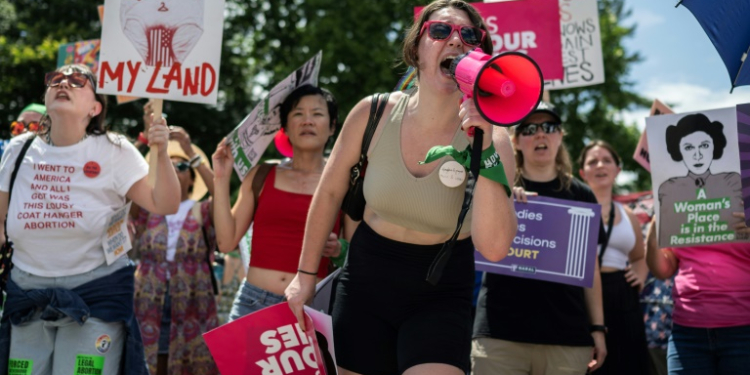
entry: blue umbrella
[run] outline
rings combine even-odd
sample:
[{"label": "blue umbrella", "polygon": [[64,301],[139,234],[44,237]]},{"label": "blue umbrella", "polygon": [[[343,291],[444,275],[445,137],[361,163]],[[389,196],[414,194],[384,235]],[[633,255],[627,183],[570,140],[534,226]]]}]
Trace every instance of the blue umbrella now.
[{"label": "blue umbrella", "polygon": [[676,6],[682,5],[688,8],[703,28],[719,53],[728,71],[732,85],[732,91],[736,86],[750,85],[750,63],[745,63],[750,50],[750,0],[681,0]]}]

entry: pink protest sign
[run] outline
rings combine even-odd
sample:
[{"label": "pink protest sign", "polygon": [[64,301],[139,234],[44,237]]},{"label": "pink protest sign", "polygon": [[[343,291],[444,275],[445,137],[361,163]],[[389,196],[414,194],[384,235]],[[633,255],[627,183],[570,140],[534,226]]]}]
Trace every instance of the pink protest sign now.
[{"label": "pink protest sign", "polygon": [[[494,53],[517,51],[525,53],[534,59],[541,68],[545,80],[562,79],[564,75],[562,60],[562,51],[559,0],[518,0],[498,3],[470,3],[480,12],[489,32],[488,36],[492,39]],[[424,7],[414,7],[415,18]]]},{"label": "pink protest sign", "polygon": [[[307,313],[305,322],[306,330],[302,330],[286,302],[250,314],[203,334],[204,339],[222,375],[252,375],[256,374],[301,375],[332,375],[336,374],[334,358],[332,354],[333,344],[332,337],[328,337],[330,327],[318,332],[316,323]],[[320,347],[318,337],[329,339],[323,348]]]},{"label": "pink protest sign", "polygon": [[[644,129],[638,144],[633,155],[633,159],[650,172],[650,160],[648,146],[648,139],[646,130]],[[653,116],[667,114],[674,114],[674,111],[669,107],[661,102],[657,99],[655,99],[652,104],[650,116]]]}]

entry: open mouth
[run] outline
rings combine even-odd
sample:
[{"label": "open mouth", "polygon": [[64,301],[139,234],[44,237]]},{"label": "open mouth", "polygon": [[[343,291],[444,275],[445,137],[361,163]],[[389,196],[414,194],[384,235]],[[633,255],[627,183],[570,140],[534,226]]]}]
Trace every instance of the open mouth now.
[{"label": "open mouth", "polygon": [[538,150],[547,150],[548,148],[549,147],[545,144],[539,144],[541,145],[537,145],[534,149],[535,151]]},{"label": "open mouth", "polygon": [[63,91],[59,91],[55,97],[55,99],[59,99],[68,100],[70,99],[67,93]]},{"label": "open mouth", "polygon": [[451,57],[446,57],[440,64],[441,70],[444,74],[449,75],[451,75],[450,69],[452,64],[455,59],[455,56],[449,56]]}]

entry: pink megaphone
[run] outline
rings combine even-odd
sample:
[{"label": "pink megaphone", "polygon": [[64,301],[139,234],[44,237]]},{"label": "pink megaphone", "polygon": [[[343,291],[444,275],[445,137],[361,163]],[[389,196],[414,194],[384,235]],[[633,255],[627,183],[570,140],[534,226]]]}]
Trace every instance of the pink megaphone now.
[{"label": "pink megaphone", "polygon": [[464,99],[473,99],[477,108],[482,116],[489,122],[495,125],[510,126],[519,122],[535,109],[541,98],[544,85],[542,74],[538,65],[526,55],[516,52],[510,52],[502,53],[493,57],[484,53],[478,48],[454,59],[449,70],[464,95]]}]

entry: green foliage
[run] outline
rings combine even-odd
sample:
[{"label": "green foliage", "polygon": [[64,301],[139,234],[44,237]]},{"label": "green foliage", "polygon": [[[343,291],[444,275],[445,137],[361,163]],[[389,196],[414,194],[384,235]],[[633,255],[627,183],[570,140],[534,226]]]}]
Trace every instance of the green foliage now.
[{"label": "green foliage", "polygon": [[[164,112],[168,114],[168,123],[185,127],[198,145],[210,155],[220,140],[245,117],[268,89],[320,50],[324,52],[320,83],[334,93],[338,100],[342,119],[357,102],[371,93],[391,90],[407,67],[399,65],[402,39],[413,18],[413,6],[427,4],[425,0],[227,0],[220,72],[219,103],[215,106],[170,102],[165,102]],[[0,87],[0,119],[4,123],[11,121],[22,107],[31,102],[41,102],[44,91],[42,80],[44,73],[55,68],[57,51],[60,44],[100,37],[101,28],[95,3],[85,0],[0,0],[0,73],[3,83]],[[626,17],[622,0],[599,0],[606,76],[606,83],[598,86],[552,92],[552,100],[567,119],[567,144],[574,157],[587,139],[603,138],[614,144],[626,161],[625,169],[639,171],[638,188],[644,188],[649,180],[647,173],[629,159],[639,135],[637,129],[617,121],[615,113],[650,103],[631,91],[633,83],[628,81],[629,67],[640,60],[640,55],[623,50],[622,40],[632,35],[634,29],[621,26],[620,20]],[[108,118],[114,129],[134,137],[140,131],[143,100],[118,106],[111,97]],[[8,138],[7,126],[0,128],[0,138]],[[272,146],[264,157],[279,157]]]},{"label": "green foliage", "polygon": [[[637,173],[636,179],[630,186],[622,187],[626,190],[635,191],[650,189],[651,181],[649,173],[631,158],[640,137],[640,132],[634,124],[625,124],[616,115],[624,110],[632,110],[639,107],[650,106],[651,102],[632,91],[634,84],[628,77],[632,65],[643,59],[638,53],[626,51],[623,45],[623,40],[633,35],[636,27],[625,27],[620,22],[630,15],[630,11],[624,10],[624,0],[599,0],[600,24],[605,73],[605,83],[598,85],[551,92],[551,99],[565,120],[565,128],[566,134],[565,143],[574,161],[578,158],[581,150],[589,141],[599,139],[607,141],[617,150],[624,162],[623,169]],[[574,169],[576,176],[579,167],[576,163]]]}]

